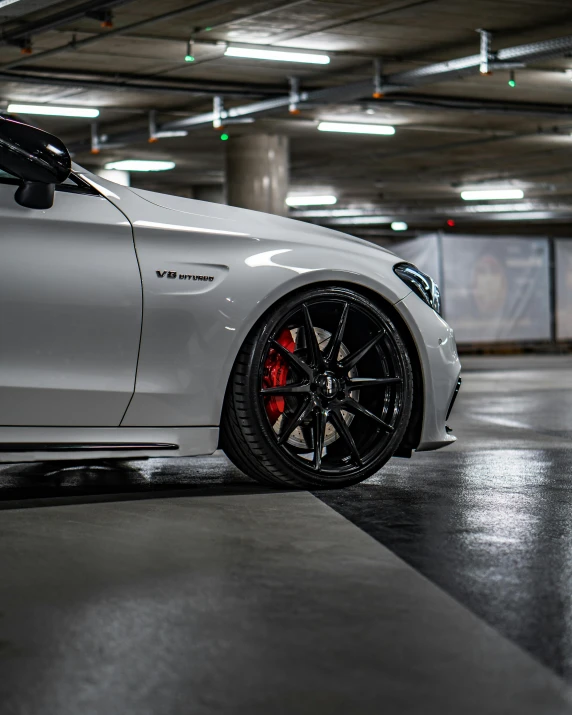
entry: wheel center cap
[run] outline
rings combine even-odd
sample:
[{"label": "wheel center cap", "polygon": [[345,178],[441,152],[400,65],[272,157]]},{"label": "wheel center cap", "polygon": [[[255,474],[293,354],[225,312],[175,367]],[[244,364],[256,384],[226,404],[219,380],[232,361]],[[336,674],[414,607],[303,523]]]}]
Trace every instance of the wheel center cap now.
[{"label": "wheel center cap", "polygon": [[320,395],[327,398],[332,398],[340,391],[340,381],[334,374],[327,372],[317,376],[316,382]]}]

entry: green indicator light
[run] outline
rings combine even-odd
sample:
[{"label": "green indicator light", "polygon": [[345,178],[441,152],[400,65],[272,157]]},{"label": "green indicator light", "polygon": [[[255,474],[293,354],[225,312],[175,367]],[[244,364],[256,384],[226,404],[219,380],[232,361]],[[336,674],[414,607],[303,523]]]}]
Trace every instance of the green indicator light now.
[{"label": "green indicator light", "polygon": [[186,55],[185,57],[185,61],[188,62],[194,62],[195,60],[194,56],[190,55]]},{"label": "green indicator light", "polygon": [[212,27],[206,27],[205,26],[204,31],[208,32],[212,30]]},{"label": "green indicator light", "polygon": [[511,79],[511,80],[508,81],[508,85],[511,87],[516,87],[516,81]]},{"label": "green indicator light", "polygon": [[223,141],[227,141],[229,139],[229,135],[225,133],[224,133],[220,135],[220,139]]}]

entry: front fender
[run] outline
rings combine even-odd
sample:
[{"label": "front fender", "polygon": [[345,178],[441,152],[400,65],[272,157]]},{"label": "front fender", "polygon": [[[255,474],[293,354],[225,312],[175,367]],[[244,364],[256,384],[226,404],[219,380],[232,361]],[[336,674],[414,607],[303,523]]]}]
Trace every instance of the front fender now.
[{"label": "front fender", "polygon": [[[190,244],[180,234],[158,237],[152,230],[139,228],[135,222],[135,237],[144,290],[144,318],[135,394],[122,424],[126,426],[199,426],[219,424],[226,386],[237,354],[251,329],[270,307],[292,292],[317,283],[344,283],[373,290],[393,304],[405,297],[409,289],[393,274],[391,267],[397,259],[385,253],[378,266],[371,266],[371,258],[330,252],[311,246],[281,244],[274,239],[210,237],[208,241],[198,239]],[[213,281],[181,279],[179,275],[212,277]],[[169,273],[177,274],[177,278],[167,278]],[[168,272],[160,278],[157,273]]]}]

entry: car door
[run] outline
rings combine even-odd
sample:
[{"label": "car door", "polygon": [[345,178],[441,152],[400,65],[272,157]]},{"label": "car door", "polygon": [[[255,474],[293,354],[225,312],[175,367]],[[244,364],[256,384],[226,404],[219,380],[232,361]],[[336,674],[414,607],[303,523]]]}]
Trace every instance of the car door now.
[{"label": "car door", "polygon": [[73,177],[57,189],[53,207],[47,210],[26,209],[14,201],[14,179],[0,177],[0,426],[118,426],[133,394],[142,317],[142,296],[140,275],[133,242],[132,227],[119,210],[80,179]]}]

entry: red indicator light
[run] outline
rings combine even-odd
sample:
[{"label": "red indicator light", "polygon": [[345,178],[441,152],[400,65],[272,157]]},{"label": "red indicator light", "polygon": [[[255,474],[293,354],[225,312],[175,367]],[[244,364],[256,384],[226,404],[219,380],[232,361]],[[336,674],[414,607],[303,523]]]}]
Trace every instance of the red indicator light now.
[{"label": "red indicator light", "polygon": [[455,222],[453,219],[449,219],[446,221],[446,225],[449,227],[455,227]]}]

